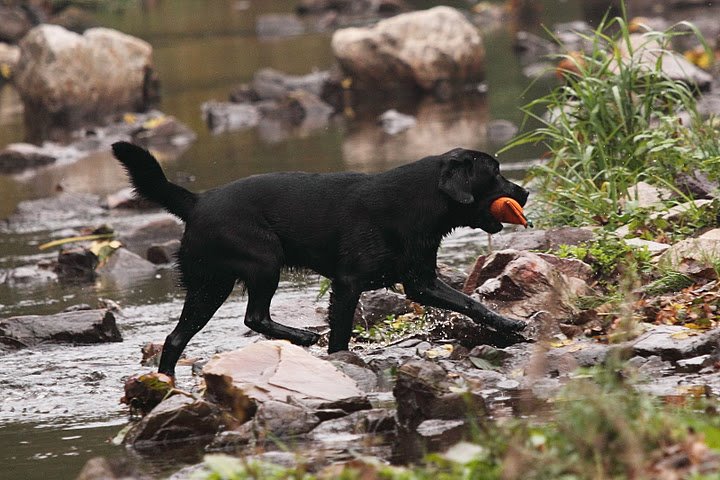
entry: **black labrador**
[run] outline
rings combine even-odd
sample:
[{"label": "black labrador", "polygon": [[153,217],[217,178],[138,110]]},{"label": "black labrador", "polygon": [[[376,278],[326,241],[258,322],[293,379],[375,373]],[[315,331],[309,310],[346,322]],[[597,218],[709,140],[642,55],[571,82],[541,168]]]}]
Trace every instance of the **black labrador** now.
[{"label": "black labrador", "polygon": [[112,144],[114,156],[125,166],[137,194],[159,204],[186,223],[178,258],[181,282],[187,293],[178,324],[165,342],[158,371],[173,376],[177,360],[192,337],[203,328],[239,282],[244,284],[249,295],[244,324],[259,333],[307,347],[320,339],[316,333],[279,324],[271,319],[269,308],[283,268],[309,268],[331,280],[329,353],[348,349],[354,313],[361,292],[402,283],[408,297],[420,303],[461,313],[502,333],[523,330],[524,322],[505,318],[439,280],[436,275],[436,257],[442,238],[458,226],[478,227],[492,234],[501,231],[503,225],[489,214],[489,206],[497,197],[508,196],[525,205],[529,192],[501,176],[498,162],[486,153],[458,148],[377,174],[349,173],[321,174],[294,172],[254,175],[199,194],[169,182],[155,158],[147,151],[126,141]]}]

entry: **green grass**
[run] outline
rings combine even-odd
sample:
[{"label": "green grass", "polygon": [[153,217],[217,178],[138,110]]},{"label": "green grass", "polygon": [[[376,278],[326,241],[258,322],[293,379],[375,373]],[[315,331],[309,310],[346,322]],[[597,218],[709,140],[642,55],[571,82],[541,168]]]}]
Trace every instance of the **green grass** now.
[{"label": "green grass", "polygon": [[[528,119],[533,119],[541,124],[538,128],[522,134],[502,150],[530,143],[541,143],[548,149],[548,163],[531,170],[531,178],[537,182],[535,200],[545,205],[544,225],[564,225],[607,224],[616,216],[632,211],[631,193],[634,185],[641,181],[672,188],[675,175],[680,172],[702,171],[717,178],[720,164],[720,148],[717,142],[717,124],[713,120],[703,121],[697,113],[695,91],[687,84],[671,80],[663,72],[661,58],[650,68],[623,54],[644,48],[669,54],[667,48],[674,37],[681,34],[671,30],[643,34],[641,45],[633,44],[626,20],[618,17],[602,21],[590,41],[594,47],[589,53],[560,55],[576,67],[565,73],[563,83],[544,96],[528,104],[524,109]],[[679,112],[686,112],[689,121],[685,125],[675,116]]]},{"label": "green grass", "polygon": [[622,274],[630,269],[634,271],[638,271],[641,275],[650,273],[654,268],[651,261],[651,255],[646,247],[639,248],[631,246],[613,234],[601,230],[595,239],[575,245],[560,245],[558,249],[554,254],[561,258],[573,258],[581,260],[592,267],[595,278],[602,287],[609,288],[617,283]]}]

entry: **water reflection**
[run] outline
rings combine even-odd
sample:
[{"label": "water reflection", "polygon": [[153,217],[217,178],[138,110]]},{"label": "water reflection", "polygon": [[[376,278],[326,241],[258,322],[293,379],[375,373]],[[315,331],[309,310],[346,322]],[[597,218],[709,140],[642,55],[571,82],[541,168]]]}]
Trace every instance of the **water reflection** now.
[{"label": "water reflection", "polygon": [[456,147],[477,148],[486,143],[486,127],[489,116],[487,97],[477,93],[471,93],[464,97],[449,101],[442,101],[429,96],[423,98],[408,111],[402,111],[416,117],[417,123],[407,130],[395,135],[389,135],[379,128],[377,118],[371,118],[354,122],[348,129],[342,143],[342,152],[346,168],[350,170],[375,171],[391,168],[406,162],[411,159],[418,159],[430,154],[439,154]]}]

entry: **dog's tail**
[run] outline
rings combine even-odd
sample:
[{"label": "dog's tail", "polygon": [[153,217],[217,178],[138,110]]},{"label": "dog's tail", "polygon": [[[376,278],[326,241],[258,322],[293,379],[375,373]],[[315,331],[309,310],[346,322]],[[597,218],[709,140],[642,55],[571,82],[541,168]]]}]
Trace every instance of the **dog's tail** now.
[{"label": "dog's tail", "polygon": [[198,195],[182,187],[168,181],[160,165],[153,155],[143,148],[127,142],[117,142],[112,145],[112,150],[114,155],[126,169],[136,193],[146,199],[157,203],[185,222],[198,199]]}]

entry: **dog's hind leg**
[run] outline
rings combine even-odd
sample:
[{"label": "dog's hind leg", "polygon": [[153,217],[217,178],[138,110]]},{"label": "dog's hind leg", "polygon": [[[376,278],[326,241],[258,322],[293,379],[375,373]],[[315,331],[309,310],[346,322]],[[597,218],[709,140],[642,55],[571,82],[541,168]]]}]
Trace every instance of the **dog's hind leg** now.
[{"label": "dog's hind leg", "polygon": [[184,306],[178,323],[173,331],[168,335],[164,344],[158,372],[173,376],[176,363],[191,338],[203,328],[232,291],[235,284],[235,279],[231,277],[213,278],[195,282],[186,285],[187,291]]},{"label": "dog's hind leg", "polygon": [[350,283],[345,283],[335,280],[332,284],[332,290],[330,298],[329,313],[329,321],[331,329],[328,347],[328,353],[331,353],[344,350],[348,350],[349,341],[352,333],[352,328],[355,310],[361,293],[360,289],[353,287]]},{"label": "dog's hind leg", "polygon": [[248,303],[244,322],[246,326],[259,333],[278,339],[284,339],[301,346],[308,346],[317,342],[320,337],[317,333],[280,324],[272,320],[269,309],[272,298],[277,288],[279,280],[279,270],[272,270],[266,268],[261,271],[255,271],[250,280],[245,280],[248,296]]}]

